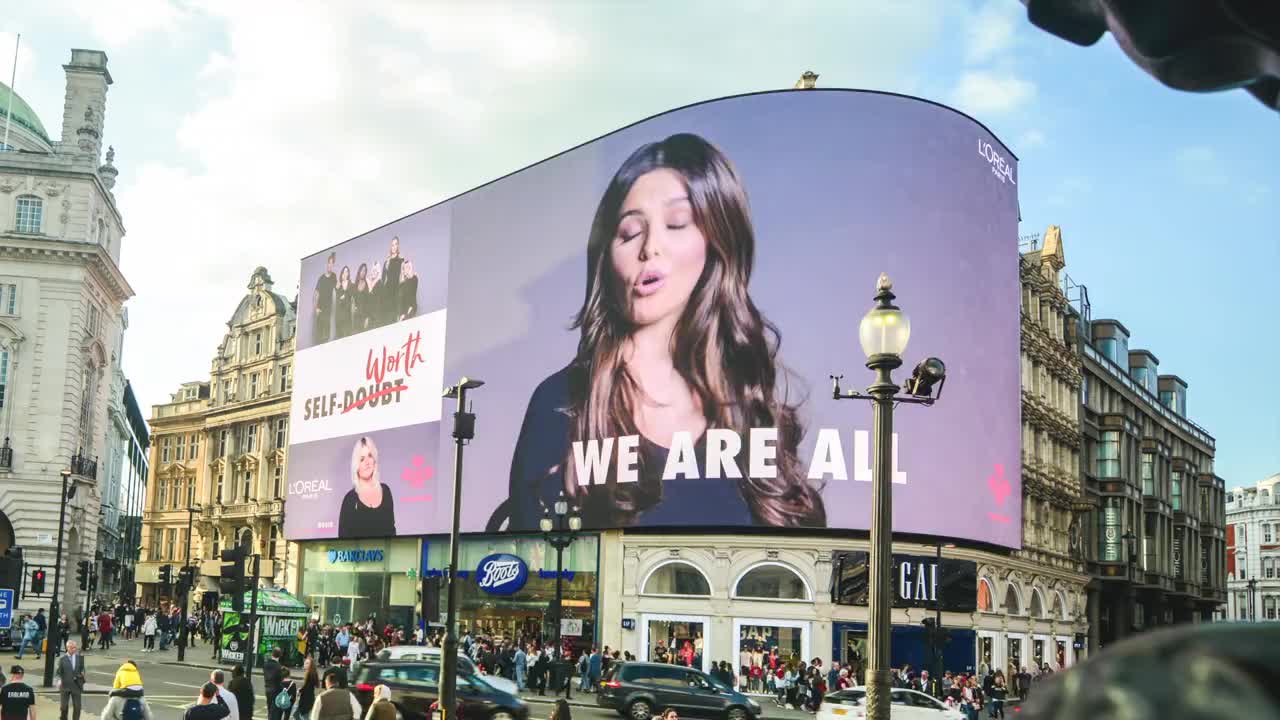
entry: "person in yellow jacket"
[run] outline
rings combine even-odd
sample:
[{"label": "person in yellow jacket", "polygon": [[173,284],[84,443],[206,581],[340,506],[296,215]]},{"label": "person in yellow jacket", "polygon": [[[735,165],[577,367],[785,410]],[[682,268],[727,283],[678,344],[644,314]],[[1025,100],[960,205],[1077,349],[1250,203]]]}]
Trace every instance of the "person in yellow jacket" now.
[{"label": "person in yellow jacket", "polygon": [[119,689],[137,686],[142,686],[142,680],[136,665],[130,660],[126,660],[119,667],[115,675],[113,683],[113,689]]}]

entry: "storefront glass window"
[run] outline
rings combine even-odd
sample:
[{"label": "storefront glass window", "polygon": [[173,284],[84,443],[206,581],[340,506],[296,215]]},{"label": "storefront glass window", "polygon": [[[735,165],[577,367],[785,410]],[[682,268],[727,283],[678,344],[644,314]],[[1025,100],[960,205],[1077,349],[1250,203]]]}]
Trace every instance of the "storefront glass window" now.
[{"label": "storefront glass window", "polygon": [[1010,637],[1007,641],[1007,650],[1008,666],[1005,673],[1007,679],[1017,673],[1022,666],[1023,659],[1022,650],[1022,639]]},{"label": "storefront glass window", "polygon": [[770,659],[775,656],[785,662],[793,658],[803,662],[803,628],[766,625],[740,625],[738,634],[739,664],[740,677],[763,676],[770,667]]},{"label": "storefront glass window", "polygon": [[767,564],[755,567],[742,576],[735,589],[735,596],[741,598],[751,598],[785,600],[809,600],[808,592],[804,582],[796,572],[784,566],[775,564]]},{"label": "storefront glass window", "polygon": [[[548,641],[555,636],[556,551],[539,536],[500,536],[480,538],[464,538],[459,548],[459,569],[469,574],[459,586],[458,601],[459,628],[474,635],[519,642]],[[563,553],[561,633],[563,643],[575,654],[591,646],[597,636],[595,629],[597,580],[598,536],[582,534]],[[478,586],[474,573],[484,557],[499,553],[515,555],[527,564],[528,577],[524,587],[511,596],[490,594]],[[424,538],[428,573],[440,573],[448,567],[449,539],[445,537]],[[433,622],[442,625],[447,609],[447,593],[440,581],[439,603]]]},{"label": "storefront glass window", "polygon": [[338,541],[303,544],[303,568],[302,599],[323,622],[336,624],[360,620],[373,616],[379,621],[412,627],[417,599],[416,577],[410,577],[410,571],[416,573],[419,563],[417,540],[412,539],[370,541]]},{"label": "storefront glass window", "polygon": [[1040,639],[1032,639],[1032,656],[1035,668],[1041,668],[1045,663],[1045,656],[1046,644],[1044,640]]},{"label": "storefront glass window", "polygon": [[978,637],[978,657],[980,665],[980,670],[987,672],[993,671],[993,638],[986,636]]},{"label": "storefront glass window", "polygon": [[648,623],[648,661],[682,665],[686,667],[703,668],[705,627],[704,622],[689,620],[650,619]]},{"label": "storefront glass window", "polygon": [[1063,640],[1057,640],[1055,643],[1055,656],[1056,670],[1066,669],[1066,651],[1067,643]]}]

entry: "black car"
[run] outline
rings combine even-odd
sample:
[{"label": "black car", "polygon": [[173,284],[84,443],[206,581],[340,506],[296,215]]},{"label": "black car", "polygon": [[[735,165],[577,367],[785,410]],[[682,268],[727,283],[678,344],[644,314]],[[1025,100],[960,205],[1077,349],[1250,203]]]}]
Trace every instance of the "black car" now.
[{"label": "black car", "polygon": [[596,696],[597,705],[614,710],[633,720],[651,720],[652,716],[666,708],[673,708],[681,715],[723,718],[727,720],[752,720],[760,716],[761,708],[755,701],[725,685],[719,680],[699,670],[669,664],[634,662],[622,662],[614,665],[600,683]]},{"label": "black car", "polygon": [[[365,714],[372,702],[374,689],[380,684],[387,685],[392,691],[392,701],[404,720],[429,720],[431,716],[430,708],[439,698],[440,668],[435,662],[406,662],[368,663],[359,668],[353,690]],[[457,695],[461,708],[460,712],[461,720],[528,720],[528,706],[519,698],[491,687],[482,676],[460,672],[457,678]]]}]

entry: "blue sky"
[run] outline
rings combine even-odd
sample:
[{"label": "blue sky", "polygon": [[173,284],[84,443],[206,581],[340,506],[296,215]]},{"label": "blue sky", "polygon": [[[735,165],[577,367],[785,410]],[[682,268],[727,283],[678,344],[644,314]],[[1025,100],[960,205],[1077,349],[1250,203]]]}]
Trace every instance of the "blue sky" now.
[{"label": "blue sky", "polygon": [[1018,0],[975,2],[732,3],[655,2],[632,4],[575,1],[450,4],[397,0],[327,3],[145,0],[21,3],[0,21],[0,75],[8,83],[14,32],[24,34],[16,87],[57,136],[64,88],[62,68],[72,47],[104,49],[113,75],[104,140],[115,146],[121,175],[116,190],[128,230],[121,263],[138,296],[132,300],[124,363],[144,405],[164,401],[181,381],[207,378],[210,360],[254,266],[268,266],[281,293],[294,295],[299,257],[648,115],[709,97],[790,86],[806,68],[821,73],[820,85],[898,91],[952,104],[984,122],[1019,155],[1023,235],[1062,225],[1069,275],[1089,288],[1095,318],[1117,317],[1132,331],[1131,347],[1154,351],[1163,371],[1187,380],[1190,416],[1218,439],[1217,473],[1234,487],[1280,471],[1280,391],[1267,372],[1280,351],[1280,305],[1271,274],[1280,264],[1280,118],[1242,91],[1197,96],[1166,89],[1127,60],[1109,36],[1092,48],[1079,48],[1031,27]]}]

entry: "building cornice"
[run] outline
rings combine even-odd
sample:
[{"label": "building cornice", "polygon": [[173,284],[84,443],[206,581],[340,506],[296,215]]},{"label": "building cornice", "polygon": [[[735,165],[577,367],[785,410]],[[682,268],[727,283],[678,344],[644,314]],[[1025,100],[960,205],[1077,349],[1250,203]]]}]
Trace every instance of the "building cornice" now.
[{"label": "building cornice", "polygon": [[91,272],[99,277],[116,302],[122,304],[135,295],[133,290],[114,261],[100,244],[67,240],[38,235],[28,235],[9,232],[0,236],[0,259],[57,264],[69,261],[84,265]]}]

